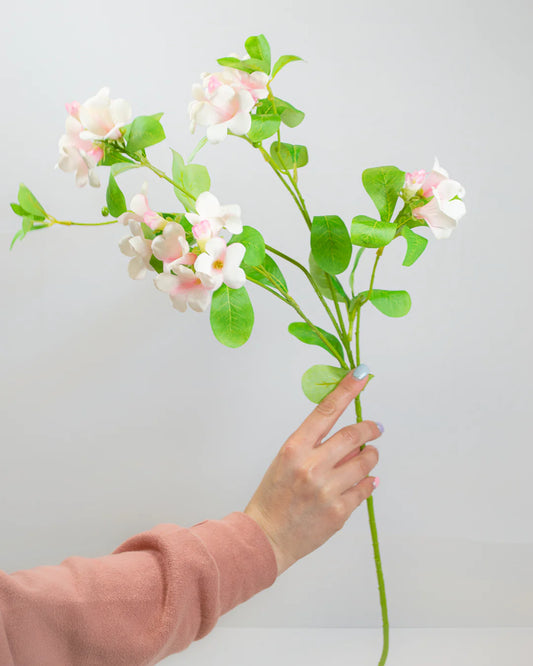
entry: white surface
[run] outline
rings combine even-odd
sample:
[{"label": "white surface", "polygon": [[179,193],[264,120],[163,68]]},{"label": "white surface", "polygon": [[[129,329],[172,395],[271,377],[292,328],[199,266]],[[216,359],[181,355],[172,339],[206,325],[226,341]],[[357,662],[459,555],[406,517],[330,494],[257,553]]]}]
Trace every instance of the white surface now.
[{"label": "white surface", "polygon": [[[268,295],[251,288],[257,323],[250,341],[240,350],[224,349],[211,335],[207,315],[177,313],[150,281],[131,282],[117,244],[124,230],[56,228],[31,235],[10,253],[6,250],[18,224],[8,208],[23,180],[57,217],[97,222],[105,190],[76,190],[73,175],[54,170],[67,101],[86,99],[107,83],[113,96],[129,99],[136,115],[161,111],[169,142],[148,152],[158,165],[170,167],[169,145],[188,155],[202,134],[189,135],[186,110],[193,82],[221,56],[241,49],[247,35],[265,32],[276,55],[294,52],[307,60],[290,66],[276,78],[276,92],[307,112],[303,125],[285,134],[286,140],[309,145],[310,161],[299,180],[312,214],[339,213],[348,223],[354,214],[375,214],[359,178],[364,167],[393,163],[404,169],[432,168],[434,154],[466,188],[467,215],[449,241],[434,241],[413,268],[402,268],[404,247],[401,239],[386,251],[374,286],[410,290],[414,304],[408,317],[394,321],[369,308],[362,321],[362,356],[376,376],[364,397],[364,414],[385,423],[375,502],[392,623],[398,626],[528,626],[533,624],[531,386],[532,221],[529,180],[531,148],[531,5],[523,2],[492,3],[455,0],[433,9],[422,3],[338,1],[318,3],[271,0],[258,14],[251,2],[97,1],[87,4],[35,0],[5,6],[1,26],[2,127],[0,273],[0,418],[2,457],[0,468],[1,569],[9,571],[58,562],[70,555],[98,556],[110,552],[127,538],[164,521],[187,525],[244,508],[274,454],[312,407],[300,392],[300,376],[312,364],[329,362],[325,351],[300,344],[285,331],[294,316]],[[222,620],[227,626],[380,626],[379,608],[365,508],[361,506],[341,533],[279,580],[275,586]],[[304,261],[309,246],[292,201],[259,157],[242,142],[230,140],[199,154],[212,173],[213,191],[224,203],[241,203],[245,223],[258,227],[269,241]],[[157,209],[180,208],[170,189],[144,174],[125,174],[122,182],[128,202],[146,176],[150,182],[150,200]],[[285,270],[295,294],[309,294],[296,272]],[[326,327],[311,296],[301,295],[302,305]],[[372,256],[366,252],[362,266],[366,286]]]},{"label": "white surface", "polygon": [[[166,665],[208,666],[242,666],[252,663],[256,666],[321,666],[328,664],[355,666],[376,666],[381,655],[382,637],[381,630],[371,629],[274,629],[232,628],[228,629],[217,629],[200,641],[189,646],[185,652],[169,657],[161,663]],[[441,629],[391,629],[390,648],[386,666],[508,666],[531,666],[531,655],[533,651],[533,627],[525,628]]]}]

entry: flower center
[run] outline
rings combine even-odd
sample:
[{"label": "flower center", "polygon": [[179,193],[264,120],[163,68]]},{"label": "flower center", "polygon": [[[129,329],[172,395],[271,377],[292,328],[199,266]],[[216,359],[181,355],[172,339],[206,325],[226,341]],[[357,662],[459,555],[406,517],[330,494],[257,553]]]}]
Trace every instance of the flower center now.
[{"label": "flower center", "polygon": [[221,270],[223,267],[223,262],[220,260],[215,260],[217,261],[213,262],[213,268],[219,270]]}]

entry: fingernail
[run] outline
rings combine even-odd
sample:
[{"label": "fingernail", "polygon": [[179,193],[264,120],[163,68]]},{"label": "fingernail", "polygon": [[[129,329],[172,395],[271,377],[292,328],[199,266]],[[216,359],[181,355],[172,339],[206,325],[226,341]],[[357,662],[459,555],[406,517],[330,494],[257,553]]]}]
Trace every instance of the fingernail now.
[{"label": "fingernail", "polygon": [[374,488],[377,488],[380,482],[380,481],[379,477],[375,477],[373,483]]},{"label": "fingernail", "polygon": [[364,364],[360,364],[353,372],[354,379],[355,378],[359,380],[363,379],[370,373],[370,369]]},{"label": "fingernail", "polygon": [[382,434],[384,431],[384,427],[381,423],[377,422],[375,422],[377,427]]}]

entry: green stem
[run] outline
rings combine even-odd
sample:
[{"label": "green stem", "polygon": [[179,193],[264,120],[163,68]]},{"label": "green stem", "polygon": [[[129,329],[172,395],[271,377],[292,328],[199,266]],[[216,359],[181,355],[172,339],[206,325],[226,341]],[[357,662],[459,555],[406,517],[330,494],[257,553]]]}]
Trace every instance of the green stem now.
[{"label": "green stem", "polygon": [[87,223],[80,223],[72,221],[61,221],[57,219],[48,217],[52,220],[48,226],[52,226],[53,224],[57,224],[69,226],[73,225],[80,226],[99,226],[103,225],[116,224],[119,220],[112,220],[103,222]]},{"label": "green stem", "polygon": [[191,199],[193,203],[196,201],[196,197],[195,197],[189,192],[180,185],[173,180],[168,176],[161,170],[156,167],[146,158],[142,156],[133,156],[128,154],[129,156],[134,158],[143,166],[149,169],[155,174],[159,177],[165,180],[173,186]]},{"label": "green stem", "polygon": [[[377,577],[379,590],[379,594],[382,617],[383,639],[383,644],[382,653],[379,661],[378,666],[383,666],[386,661],[389,649],[389,626],[386,594],[384,578],[382,568],[378,537],[372,495],[367,500],[368,517],[372,539],[372,543]],[[356,356],[357,365],[361,363],[360,346],[360,329],[361,309],[362,303],[356,308],[356,332],[355,336]],[[372,273],[368,296],[372,290],[378,261],[383,252],[383,247],[378,250]],[[363,420],[360,396],[355,399],[355,409],[358,423]],[[360,451],[364,449],[366,445],[364,444],[360,447]]]}]

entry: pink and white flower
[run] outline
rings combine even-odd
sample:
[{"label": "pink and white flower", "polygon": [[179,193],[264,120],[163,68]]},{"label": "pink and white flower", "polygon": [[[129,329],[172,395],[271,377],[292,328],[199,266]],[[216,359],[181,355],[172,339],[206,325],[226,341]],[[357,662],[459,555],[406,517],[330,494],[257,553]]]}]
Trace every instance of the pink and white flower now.
[{"label": "pink and white flower", "polygon": [[266,87],[269,76],[261,72],[256,72],[249,74],[233,68],[225,67],[222,71],[202,74],[202,84],[195,83],[192,88],[193,100],[189,104],[188,110],[191,122],[190,128],[193,133],[197,124],[207,127],[207,139],[212,143],[219,143],[226,138],[228,130],[238,135],[245,135],[251,128],[251,111],[258,100],[268,96],[268,91]]},{"label": "pink and white flower", "polygon": [[121,138],[121,128],[129,123],[132,118],[132,110],[130,104],[124,99],[110,100],[110,91],[109,87],[104,87],[94,96],[85,101],[79,108],[79,118],[84,128],[81,134],[81,139],[92,141],[109,139],[114,140]]},{"label": "pink and white flower", "polygon": [[145,239],[139,224],[139,231],[131,236],[127,236],[122,239],[119,244],[119,248],[126,256],[131,257],[128,267],[129,276],[133,279],[140,279],[144,278],[148,270],[154,270],[150,263],[152,255],[151,240]]},{"label": "pink and white flower", "polygon": [[162,234],[153,239],[151,246],[154,255],[163,262],[164,271],[168,273],[173,270],[178,266],[184,264],[193,265],[196,259],[197,255],[193,253],[189,252],[189,247],[183,227],[178,223],[171,221],[166,224]]},{"label": "pink and white flower", "polygon": [[143,222],[149,226],[153,231],[162,229],[167,225],[167,220],[151,209],[148,203],[147,194],[148,183],[146,181],[141,188],[141,193],[134,195],[130,203],[129,210],[119,216],[118,221],[124,224],[129,224],[132,233],[137,234],[142,233],[140,224]]},{"label": "pink and white flower", "polygon": [[429,174],[422,170],[406,174],[404,188],[409,198],[419,193],[425,198],[431,198],[428,203],[413,210],[413,216],[418,219],[424,219],[437,239],[448,238],[456,227],[458,222],[464,215],[466,211],[465,205],[461,198],[466,194],[462,185],[456,181],[449,178],[448,172],[439,165],[436,157],[433,168]]},{"label": "pink and white flower", "polygon": [[217,237],[207,240],[205,251],[199,255],[196,261],[195,266],[196,273],[205,285],[216,291],[224,282],[230,288],[237,289],[243,286],[246,280],[246,275],[244,271],[240,266],[245,254],[245,247],[240,243],[235,243],[228,246],[223,238]]},{"label": "pink and white flower", "polygon": [[[186,213],[186,217],[193,226],[193,233],[203,242],[209,239],[207,226],[205,224],[200,227],[197,226],[200,223],[205,222],[209,223],[211,230],[211,237],[215,236],[224,228],[233,234],[240,234],[243,229],[241,218],[241,210],[240,206],[236,204],[226,205],[221,205],[216,197],[209,192],[203,192],[198,197],[196,201],[196,209],[197,213]],[[194,229],[196,227],[196,233]]]},{"label": "pink and white flower", "polygon": [[103,156],[103,150],[98,146],[94,146],[92,142],[81,138],[83,127],[79,119],[79,105],[76,101],[66,105],[69,114],[66,120],[66,133],[59,139],[59,157],[56,167],[66,172],[76,172],[76,185],[81,188],[88,183],[94,187],[100,187],[100,182],[96,170],[96,166]]},{"label": "pink and white flower", "polygon": [[162,273],[157,275],[154,279],[154,284],[159,290],[169,294],[173,307],[182,312],[186,312],[187,306],[198,312],[205,311],[209,305],[211,301],[213,290],[205,285],[197,274],[187,267],[182,265],[178,265],[173,269],[175,273]]}]

